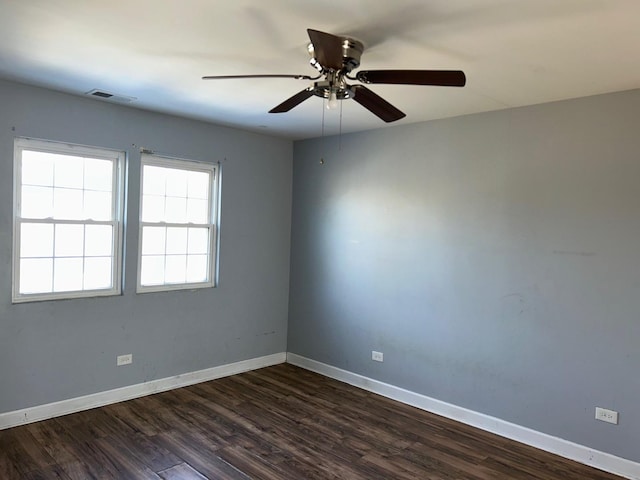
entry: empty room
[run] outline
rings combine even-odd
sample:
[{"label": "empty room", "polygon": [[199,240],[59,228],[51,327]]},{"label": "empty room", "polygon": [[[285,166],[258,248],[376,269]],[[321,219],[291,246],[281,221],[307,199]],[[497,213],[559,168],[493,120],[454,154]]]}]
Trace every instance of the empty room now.
[{"label": "empty room", "polygon": [[71,479],[229,479],[233,480],[380,479],[490,479],[587,480],[640,479],[640,187],[640,3],[636,0],[419,0],[271,1],[0,0],[0,480]]}]

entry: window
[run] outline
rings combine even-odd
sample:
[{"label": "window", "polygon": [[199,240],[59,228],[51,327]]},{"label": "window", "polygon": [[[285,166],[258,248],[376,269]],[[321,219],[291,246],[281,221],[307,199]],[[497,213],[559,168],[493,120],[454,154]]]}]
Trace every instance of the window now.
[{"label": "window", "polygon": [[121,257],[122,219],[121,177],[124,159],[124,152],[20,138],[14,142],[14,227],[13,302],[119,294],[121,290],[120,271]]},{"label": "window", "polygon": [[142,159],[139,246],[138,292],[207,287],[215,286],[215,267],[217,206],[219,174],[217,165],[165,158],[152,155],[143,154]]}]

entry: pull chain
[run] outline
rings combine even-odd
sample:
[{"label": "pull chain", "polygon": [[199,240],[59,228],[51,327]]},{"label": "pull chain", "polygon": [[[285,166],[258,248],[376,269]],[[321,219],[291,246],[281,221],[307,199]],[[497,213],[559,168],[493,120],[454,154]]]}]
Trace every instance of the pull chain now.
[{"label": "pull chain", "polygon": [[339,146],[338,150],[341,151],[342,132],[342,128],[343,108],[343,104],[344,100],[340,101],[340,108],[339,127]]},{"label": "pull chain", "polygon": [[[325,148],[325,143],[324,139],[325,133],[325,101],[323,98],[322,109],[322,114],[321,135],[321,140],[322,150],[326,149]],[[320,165],[324,165],[325,162],[323,156],[321,156],[320,161]]]}]

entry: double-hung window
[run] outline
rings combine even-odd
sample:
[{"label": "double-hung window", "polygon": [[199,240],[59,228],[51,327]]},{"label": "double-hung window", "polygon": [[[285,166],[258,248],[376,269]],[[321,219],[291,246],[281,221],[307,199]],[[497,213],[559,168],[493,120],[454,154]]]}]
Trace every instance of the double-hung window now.
[{"label": "double-hung window", "polygon": [[122,174],[125,156],[124,152],[38,140],[17,138],[14,145],[14,244],[13,267],[13,302],[119,294],[121,289],[122,213]]},{"label": "double-hung window", "polygon": [[137,292],[210,287],[215,285],[219,169],[218,165],[161,157],[143,153],[141,178],[138,284]]}]

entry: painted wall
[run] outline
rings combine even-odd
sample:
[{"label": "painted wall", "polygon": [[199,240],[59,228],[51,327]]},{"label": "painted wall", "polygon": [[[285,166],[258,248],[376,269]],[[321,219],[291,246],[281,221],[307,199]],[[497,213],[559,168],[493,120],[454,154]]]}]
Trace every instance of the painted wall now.
[{"label": "painted wall", "polygon": [[[292,145],[290,141],[133,109],[7,82],[0,82],[0,413],[189,372],[286,350],[292,163]],[[129,171],[124,294],[116,297],[53,301],[11,305],[11,292],[13,136],[25,136],[127,150]],[[223,170],[220,282],[216,289],[135,294],[138,235],[138,211],[140,146],[163,154],[203,161],[220,161]],[[116,354],[133,353],[134,364],[116,368]]]},{"label": "painted wall", "polygon": [[[332,138],[295,142],[288,350],[300,355],[625,458],[640,462],[640,375],[640,152],[640,90],[384,129]],[[620,411],[620,424],[616,426],[593,420],[595,405]],[[384,352],[384,363],[371,362],[371,350]]]}]

